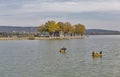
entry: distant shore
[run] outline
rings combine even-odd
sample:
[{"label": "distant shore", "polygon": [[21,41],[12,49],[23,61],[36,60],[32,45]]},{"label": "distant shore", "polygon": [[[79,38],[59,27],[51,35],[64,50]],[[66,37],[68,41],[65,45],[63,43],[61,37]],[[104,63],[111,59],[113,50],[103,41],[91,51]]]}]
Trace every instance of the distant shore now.
[{"label": "distant shore", "polygon": [[85,36],[67,36],[63,37],[0,37],[0,40],[51,40],[54,39],[52,40],[59,39],[82,39],[87,37]]}]

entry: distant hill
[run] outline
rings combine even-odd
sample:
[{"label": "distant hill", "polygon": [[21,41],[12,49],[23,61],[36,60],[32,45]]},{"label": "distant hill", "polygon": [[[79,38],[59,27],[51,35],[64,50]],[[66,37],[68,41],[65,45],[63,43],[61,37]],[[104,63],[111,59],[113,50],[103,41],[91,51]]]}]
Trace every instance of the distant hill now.
[{"label": "distant hill", "polygon": [[87,29],[87,31],[88,33],[93,32],[120,32],[118,31],[109,30],[99,29]]},{"label": "distant hill", "polygon": [[[18,32],[37,32],[38,27],[22,27],[8,26],[0,26],[0,32],[15,32],[13,31]],[[120,31],[104,30],[102,29],[87,29],[86,32],[86,34],[120,34]]]},{"label": "distant hill", "polygon": [[86,32],[86,34],[93,34],[91,35],[98,34],[120,34],[120,31],[107,30],[101,29],[87,29]]},{"label": "distant hill", "polygon": [[20,27],[8,26],[0,26],[0,32],[14,32],[12,31],[19,32],[37,32],[37,27]]}]

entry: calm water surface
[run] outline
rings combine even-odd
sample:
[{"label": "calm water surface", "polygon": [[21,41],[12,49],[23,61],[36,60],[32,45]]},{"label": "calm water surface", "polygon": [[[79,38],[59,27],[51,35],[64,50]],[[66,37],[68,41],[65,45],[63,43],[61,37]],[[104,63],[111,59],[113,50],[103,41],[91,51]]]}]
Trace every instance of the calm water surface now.
[{"label": "calm water surface", "polygon": [[[104,36],[98,35],[100,36],[89,36],[89,37],[85,39],[81,39],[61,40],[1,40],[0,43],[0,77],[119,77],[120,75],[120,35],[108,35],[110,36],[102,35]],[[103,51],[103,57],[101,58],[92,58],[91,54],[93,50],[99,51]],[[67,48],[67,53],[65,54],[61,54],[59,53],[59,49],[63,46]]]}]

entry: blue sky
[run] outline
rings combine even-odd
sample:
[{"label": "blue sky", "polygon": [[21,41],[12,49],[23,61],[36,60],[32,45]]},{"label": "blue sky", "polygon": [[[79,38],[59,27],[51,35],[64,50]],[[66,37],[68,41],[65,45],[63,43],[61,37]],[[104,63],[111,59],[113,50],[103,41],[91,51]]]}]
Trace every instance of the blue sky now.
[{"label": "blue sky", "polygon": [[60,21],[65,22],[69,22],[73,24],[81,23],[85,25],[88,29],[94,28],[95,29],[104,29],[115,30],[119,30],[120,32],[120,0],[0,0],[0,26],[38,26],[42,24],[43,24],[49,20],[53,20],[57,22]]}]

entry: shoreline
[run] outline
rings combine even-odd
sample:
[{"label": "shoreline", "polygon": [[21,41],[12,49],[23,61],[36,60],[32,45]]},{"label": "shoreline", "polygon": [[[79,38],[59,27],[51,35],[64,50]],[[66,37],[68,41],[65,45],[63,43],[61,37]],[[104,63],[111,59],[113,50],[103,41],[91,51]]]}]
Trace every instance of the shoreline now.
[{"label": "shoreline", "polygon": [[68,39],[82,39],[87,37],[85,36],[67,36],[63,37],[0,37],[0,40],[55,40]]}]

